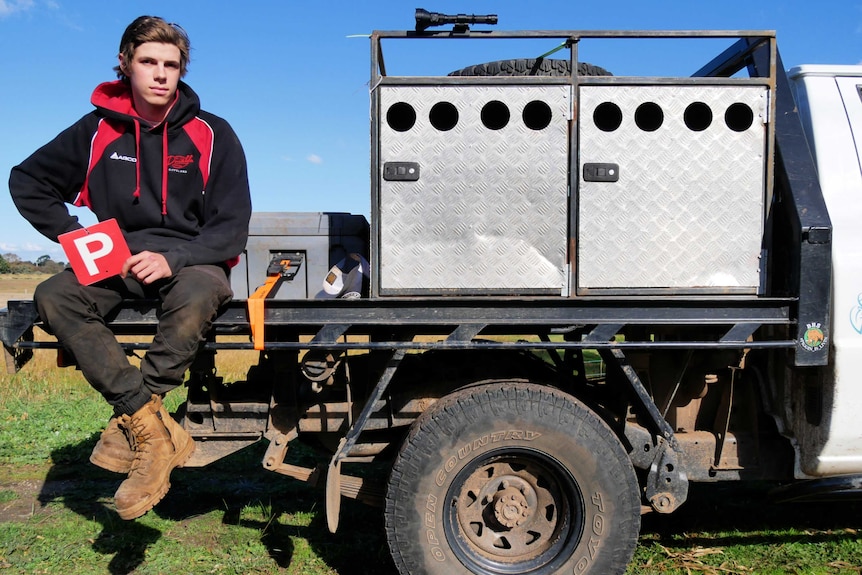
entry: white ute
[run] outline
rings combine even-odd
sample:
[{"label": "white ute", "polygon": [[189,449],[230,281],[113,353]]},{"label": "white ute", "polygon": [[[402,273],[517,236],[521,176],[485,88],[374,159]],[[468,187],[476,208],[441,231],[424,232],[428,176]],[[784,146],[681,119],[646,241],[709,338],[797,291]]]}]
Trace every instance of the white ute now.
[{"label": "white ute", "polygon": [[[816,167],[821,190],[832,222],[833,322],[831,331],[832,365],[823,382],[823,420],[816,426],[808,422],[802,410],[793,411],[788,402],[782,418],[798,453],[797,478],[862,473],[862,426],[858,420],[862,409],[862,279],[862,161],[862,66],[803,65],[790,69],[788,76],[793,85],[799,114]],[[796,393],[787,395],[787,402],[803,400],[803,388],[797,388]]]}]

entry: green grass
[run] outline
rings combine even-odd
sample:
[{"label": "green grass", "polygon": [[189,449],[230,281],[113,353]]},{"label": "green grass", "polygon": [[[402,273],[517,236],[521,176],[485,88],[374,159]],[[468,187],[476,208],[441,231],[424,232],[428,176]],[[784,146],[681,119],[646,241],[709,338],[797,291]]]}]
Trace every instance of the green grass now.
[{"label": "green grass", "polygon": [[107,513],[96,513],[92,518],[79,514],[64,514],[50,505],[47,512],[53,516],[34,525],[29,522],[0,524],[0,564],[23,573],[60,573],[79,574],[130,572],[143,574],[170,573],[269,573],[283,569],[288,573],[338,573],[320,559],[303,534],[308,528],[303,517],[261,517],[259,506],[248,505],[236,510],[227,509],[236,514],[231,522],[224,522],[225,510],[214,510],[186,519],[165,517],[153,512],[134,522],[126,523]]},{"label": "green grass", "polygon": [[[112,496],[123,477],[103,471],[87,463],[89,455],[111,410],[74,370],[46,367],[43,374],[37,361],[33,374],[28,368],[15,376],[0,375],[0,573],[90,575],[97,573],[172,574],[222,573],[227,574],[282,573],[292,574],[393,573],[384,540],[381,511],[346,500],[342,507],[341,524],[348,527],[337,535],[329,534],[322,508],[323,490],[262,469],[263,445],[256,446],[201,469],[175,470],[169,494],[154,510],[136,521],[123,522],[112,508]],[[292,451],[292,462],[306,464],[315,454],[302,446]],[[166,402],[172,410],[183,398],[182,389],[170,393]]]},{"label": "green grass", "polygon": [[666,573],[675,575],[692,573],[721,574],[731,573],[765,575],[804,574],[859,574],[862,569],[862,504],[855,502],[833,502],[782,504],[769,502],[768,492],[773,486],[767,483],[744,484],[693,484],[688,502],[671,516],[649,515],[644,517],[639,545],[628,574]]},{"label": "green grass", "polygon": [[64,463],[53,458],[59,454],[68,460],[81,460],[87,454],[74,452],[64,448],[100,431],[112,413],[109,405],[94,401],[90,393],[76,392],[34,403],[14,398],[5,402],[3,424],[0,428],[0,462],[14,465],[43,463],[49,461],[56,463]]},{"label": "green grass", "polygon": [[[364,528],[345,536],[337,537],[329,535],[317,510],[317,497],[308,490],[265,489],[259,484],[253,492],[248,485],[241,492],[219,493],[215,485],[201,485],[199,474],[192,471],[176,473],[171,492],[156,510],[133,522],[121,521],[107,505],[116,481],[95,481],[78,493],[66,493],[43,502],[44,507],[25,520],[0,523],[0,566],[19,573],[91,574],[96,573],[230,573],[235,574],[280,572],[301,574],[386,573],[388,559],[381,548],[382,540],[366,534],[367,519],[360,520]],[[279,503],[257,499],[270,490]],[[357,520],[356,511],[347,508],[344,520]],[[359,561],[360,569],[352,567],[352,561]],[[219,482],[224,490],[224,478]]]}]

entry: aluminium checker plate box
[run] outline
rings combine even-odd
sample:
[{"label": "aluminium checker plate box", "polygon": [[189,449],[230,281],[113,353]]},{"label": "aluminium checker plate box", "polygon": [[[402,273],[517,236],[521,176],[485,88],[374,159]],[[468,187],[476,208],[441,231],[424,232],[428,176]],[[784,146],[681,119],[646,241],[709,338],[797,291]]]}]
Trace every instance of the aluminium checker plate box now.
[{"label": "aluminium checker plate box", "polygon": [[[577,272],[578,293],[674,291],[696,293],[760,293],[763,264],[761,250],[764,221],[766,134],[768,91],[764,86],[661,85],[657,86],[582,86],[580,92]],[[618,165],[617,181],[585,181],[584,165],[605,164]],[[601,125],[616,113],[606,114],[616,106],[619,124]]]},{"label": "aluminium checker plate box", "polygon": [[[567,261],[568,213],[569,111],[571,107],[570,85],[472,85],[379,86],[379,154],[377,170],[380,197],[374,209],[379,223],[378,259],[379,295],[432,294],[539,294],[568,295],[569,285]],[[537,107],[547,113],[547,125],[538,129],[527,120],[525,112]],[[441,128],[430,121],[443,110],[448,125]],[[416,169],[408,178],[398,178],[408,165]],[[406,112],[407,120],[394,121],[395,112]]]}]

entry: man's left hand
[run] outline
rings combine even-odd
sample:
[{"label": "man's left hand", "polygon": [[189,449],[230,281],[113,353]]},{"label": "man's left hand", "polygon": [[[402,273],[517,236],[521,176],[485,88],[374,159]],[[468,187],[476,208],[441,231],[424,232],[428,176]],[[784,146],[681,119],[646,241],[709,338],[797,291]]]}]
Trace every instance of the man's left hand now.
[{"label": "man's left hand", "polygon": [[166,259],[163,254],[147,251],[143,251],[128,258],[124,264],[121,274],[124,278],[130,274],[138,281],[145,285],[150,284],[160,279],[171,277],[172,272]]}]

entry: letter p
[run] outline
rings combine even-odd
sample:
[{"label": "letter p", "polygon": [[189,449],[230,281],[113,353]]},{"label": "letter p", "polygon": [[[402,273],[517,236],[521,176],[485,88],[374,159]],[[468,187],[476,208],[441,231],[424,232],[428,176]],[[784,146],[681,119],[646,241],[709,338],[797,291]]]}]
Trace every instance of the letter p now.
[{"label": "letter p", "polygon": [[76,249],[80,255],[88,273],[92,276],[98,275],[99,271],[95,261],[109,254],[112,250],[114,246],[113,242],[108,234],[101,232],[95,232],[73,240]]}]

